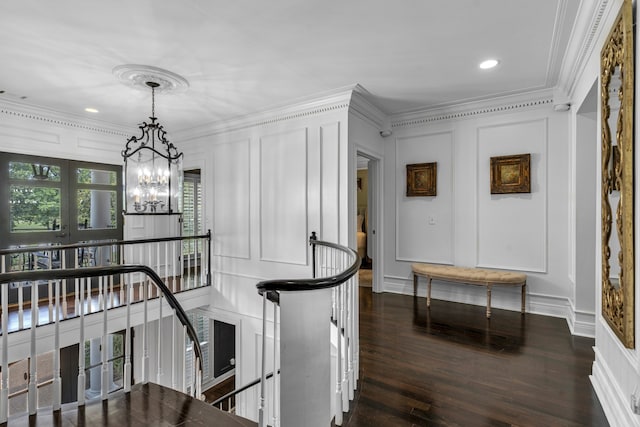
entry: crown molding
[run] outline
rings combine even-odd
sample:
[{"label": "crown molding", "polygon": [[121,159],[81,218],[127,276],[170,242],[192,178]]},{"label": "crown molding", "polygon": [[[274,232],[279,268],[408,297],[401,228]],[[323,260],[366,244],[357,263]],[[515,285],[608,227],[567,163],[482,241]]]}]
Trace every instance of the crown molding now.
[{"label": "crown molding", "polygon": [[618,9],[620,0],[585,0],[580,2],[578,12],[565,54],[557,84],[558,91],[565,94],[568,98],[572,98],[586,63],[593,53],[597,46],[597,42],[601,39],[601,34],[607,27],[606,23],[611,19],[612,12]]},{"label": "crown molding", "polygon": [[187,130],[174,132],[173,137],[182,141],[187,141],[217,134],[231,132],[254,127],[265,126],[285,121],[323,114],[334,111],[345,110],[349,108],[353,92],[360,85],[353,85],[337,89],[301,99],[285,106],[276,107],[244,116],[220,122],[214,122],[206,124]]},{"label": "crown molding", "polygon": [[466,103],[446,107],[430,109],[404,114],[395,115],[391,117],[391,128],[397,128],[422,125],[428,123],[446,120],[464,119],[486,114],[514,111],[547,105],[552,105],[554,101],[553,94],[553,90],[549,89],[531,92],[526,93],[495,98],[488,100]]},{"label": "crown molding", "polygon": [[7,116],[27,120],[41,122],[52,125],[84,130],[91,132],[120,136],[127,138],[136,131],[135,129],[97,120],[90,120],[78,115],[64,113],[31,104],[23,103],[5,99],[0,99],[0,116]]},{"label": "crown molding", "polygon": [[381,130],[389,127],[389,122],[388,115],[370,100],[372,97],[371,93],[362,86],[358,84],[354,88],[352,92],[352,96],[350,101],[349,110],[378,128]]}]

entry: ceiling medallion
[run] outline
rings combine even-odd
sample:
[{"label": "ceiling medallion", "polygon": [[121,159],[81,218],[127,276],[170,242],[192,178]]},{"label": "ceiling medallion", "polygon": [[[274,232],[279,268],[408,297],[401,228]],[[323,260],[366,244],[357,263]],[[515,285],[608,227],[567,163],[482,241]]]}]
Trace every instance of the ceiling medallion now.
[{"label": "ceiling medallion", "polygon": [[128,86],[145,91],[149,90],[148,82],[152,82],[158,85],[154,89],[156,93],[165,92],[183,92],[189,88],[189,83],[185,78],[177,74],[167,70],[153,66],[134,64],[124,64],[113,68],[112,73],[120,82]]}]

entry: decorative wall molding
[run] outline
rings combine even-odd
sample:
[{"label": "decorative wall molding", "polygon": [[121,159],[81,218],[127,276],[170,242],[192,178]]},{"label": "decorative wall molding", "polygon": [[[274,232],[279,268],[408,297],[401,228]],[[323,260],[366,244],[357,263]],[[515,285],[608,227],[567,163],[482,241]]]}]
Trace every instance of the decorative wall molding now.
[{"label": "decorative wall molding", "polygon": [[110,153],[116,152],[122,149],[122,144],[114,144],[113,141],[108,141],[91,139],[79,137],[78,140],[78,148],[85,148],[93,150],[106,151]]},{"label": "decorative wall molding", "polygon": [[471,118],[477,116],[496,113],[517,111],[534,107],[539,107],[553,104],[553,93],[549,90],[541,91],[492,99],[487,101],[481,101],[442,108],[431,109],[399,115],[392,116],[391,121],[391,128],[397,128],[418,126],[440,121]]},{"label": "decorative wall molding", "polygon": [[127,139],[134,131],[127,131],[126,128],[111,124],[94,121],[85,119],[79,116],[57,112],[33,105],[23,104],[6,100],[0,101],[0,115],[5,115],[11,117],[28,120],[43,122],[53,125],[85,130],[87,131],[105,134],[121,136]]},{"label": "decorative wall molding", "polygon": [[[214,202],[211,214],[211,225],[214,238],[213,253],[217,256],[242,259],[251,259],[251,210],[252,204],[251,195],[251,138],[240,138],[213,145],[209,148],[212,159],[212,171],[202,170],[201,181],[205,190],[203,194],[203,201],[207,207],[207,195],[210,195],[212,200],[223,199],[238,209],[234,212],[229,212],[226,206]],[[207,173],[211,174],[212,178],[206,178]],[[203,153],[202,158],[208,158]],[[206,190],[210,184],[211,188]]]},{"label": "decorative wall molding", "polygon": [[308,265],[309,259],[307,248],[309,206],[308,193],[308,159],[309,143],[308,128],[304,127],[266,135],[261,135],[259,139],[258,167],[259,171],[259,218],[258,227],[260,254],[260,261],[300,265]]},{"label": "decorative wall molding", "polygon": [[[455,221],[450,219],[455,217],[455,161],[454,157],[455,145],[455,134],[453,130],[446,130],[399,137],[395,141],[396,160],[395,185],[395,262],[420,262],[453,265],[455,256]],[[406,163],[438,161],[438,197],[415,198],[404,197],[406,186]],[[433,217],[433,223],[425,228],[427,217],[424,223],[416,221],[416,212]],[[424,241],[432,240],[440,242],[446,241],[448,244],[440,244],[424,249]],[[416,155],[416,146],[419,146],[420,154]],[[443,218],[449,217],[448,221]]]},{"label": "decorative wall molding", "polygon": [[0,135],[12,139],[17,140],[56,145],[60,145],[60,136],[57,134],[49,132],[44,132],[27,128],[12,126],[4,124],[0,128]]},{"label": "decorative wall molding", "polygon": [[[498,123],[486,126],[481,126],[476,129],[476,150],[477,154],[476,177],[476,245],[476,267],[490,268],[542,273],[546,273],[548,269],[548,259],[549,243],[548,232],[549,224],[548,220],[549,214],[548,187],[549,171],[548,162],[549,128],[548,117],[522,121]],[[520,260],[511,264],[502,264],[502,257],[499,263],[487,261],[483,256],[483,242],[481,230],[486,230],[487,224],[481,224],[483,209],[487,210],[494,206],[494,197],[499,197],[491,195],[487,200],[483,189],[488,181],[490,171],[486,170],[486,176],[482,174],[482,167],[480,162],[488,162],[488,158],[481,156],[481,147],[487,147],[487,142],[483,143],[481,136],[482,131],[496,129],[504,129],[538,124],[542,127],[538,130],[544,136],[539,153],[529,148],[518,147],[518,149],[531,152],[542,157],[537,161],[541,163],[542,173],[539,178],[534,179],[534,182],[545,181],[537,188],[533,187],[530,194],[531,198],[525,203],[533,203],[535,197],[539,197],[537,193],[543,192],[541,209],[544,213],[541,226],[542,242],[541,241],[542,258],[538,265],[528,264]],[[497,227],[496,229],[503,227],[504,223]],[[539,171],[532,170],[533,175]],[[490,203],[483,203],[490,199]],[[486,217],[493,218],[492,214]],[[539,207],[536,203],[533,207]],[[532,245],[532,241],[526,243]],[[528,261],[530,257],[525,257]]]}]

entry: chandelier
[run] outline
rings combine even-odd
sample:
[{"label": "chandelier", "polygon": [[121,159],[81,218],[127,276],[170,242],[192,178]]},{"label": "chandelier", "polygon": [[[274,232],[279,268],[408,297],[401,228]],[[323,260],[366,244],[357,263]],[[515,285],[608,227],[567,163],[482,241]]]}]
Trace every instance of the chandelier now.
[{"label": "chandelier", "polygon": [[152,80],[144,83],[151,89],[152,97],[152,106],[150,122],[143,122],[139,127],[141,133],[140,137],[133,136],[129,138],[124,149],[121,153],[124,159],[125,214],[176,214],[182,212],[182,200],[181,200],[183,181],[182,165],[183,153],[179,153],[176,147],[166,139],[166,132],[155,116],[155,89],[160,85]]}]

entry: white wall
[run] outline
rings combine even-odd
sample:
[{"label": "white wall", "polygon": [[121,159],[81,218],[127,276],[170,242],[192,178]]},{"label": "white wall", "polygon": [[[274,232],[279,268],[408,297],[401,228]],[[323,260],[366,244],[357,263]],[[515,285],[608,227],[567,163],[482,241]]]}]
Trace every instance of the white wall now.
[{"label": "white wall", "polygon": [[[567,318],[571,285],[568,279],[568,192],[569,114],[553,111],[549,93],[531,93],[528,99],[503,99],[468,107],[465,114],[444,114],[439,118],[421,118],[416,115],[393,118],[394,128],[393,139],[385,145],[386,176],[394,177],[385,183],[385,239],[395,244],[386,246],[385,290],[392,292],[413,293],[410,262],[425,262],[496,268],[526,272],[528,276],[527,311]],[[490,156],[531,153],[531,194],[490,195]],[[438,188],[436,197],[410,198],[405,196],[406,164],[438,161]],[[453,284],[434,283],[433,298],[486,305],[485,289]],[[497,287],[493,294],[492,307],[520,310],[519,289]],[[425,285],[421,284],[418,295],[425,296]]]},{"label": "white wall", "polygon": [[[213,318],[222,318],[239,326],[240,336],[236,343],[237,349],[236,382],[242,385],[260,376],[256,362],[261,334],[262,302],[255,285],[265,279],[311,277],[311,263],[308,240],[311,231],[317,232],[320,239],[346,244],[348,240],[347,197],[348,168],[347,125],[349,92],[309,103],[246,118],[242,121],[198,130],[198,134],[183,135],[179,137],[185,153],[185,165],[190,157],[197,157],[207,172],[202,179],[207,227],[211,228],[213,236],[213,285],[209,311]],[[253,416],[250,403],[245,402],[246,415]],[[272,312],[270,303],[267,316],[271,324]]]}]

